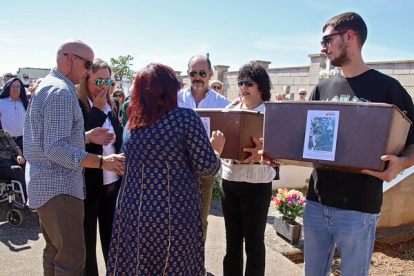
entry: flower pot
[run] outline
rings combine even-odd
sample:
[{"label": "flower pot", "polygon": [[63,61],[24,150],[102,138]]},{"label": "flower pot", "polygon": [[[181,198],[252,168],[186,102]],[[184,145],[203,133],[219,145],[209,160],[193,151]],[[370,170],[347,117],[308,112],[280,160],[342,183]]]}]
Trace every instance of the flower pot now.
[{"label": "flower pot", "polygon": [[274,220],[274,228],[276,231],[277,235],[281,237],[288,242],[293,245],[298,244],[299,240],[301,236],[302,225],[296,222],[291,223],[291,222],[284,218],[276,216]]}]

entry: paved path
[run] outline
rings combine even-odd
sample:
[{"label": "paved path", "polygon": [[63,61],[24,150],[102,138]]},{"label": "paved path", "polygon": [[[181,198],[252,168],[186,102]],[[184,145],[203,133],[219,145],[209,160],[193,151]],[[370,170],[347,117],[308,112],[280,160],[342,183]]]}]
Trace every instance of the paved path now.
[{"label": "paved path", "polygon": [[[38,218],[36,214],[26,213],[25,222],[19,227],[11,227],[7,222],[6,218],[7,208],[3,202],[0,206],[0,253],[2,264],[0,275],[42,275],[42,251],[45,243],[39,227]],[[218,276],[222,275],[222,261],[225,254],[225,237],[224,220],[222,215],[220,202],[214,201],[210,212],[208,234],[206,246],[206,267],[209,275]],[[273,276],[279,275],[284,276],[290,276],[303,275],[302,270],[274,249],[272,245],[276,243],[280,243],[280,239],[276,235],[270,220],[266,229],[266,275]],[[98,248],[98,259],[100,275],[105,275],[105,267],[99,246]],[[270,211],[269,215],[273,214]]]}]

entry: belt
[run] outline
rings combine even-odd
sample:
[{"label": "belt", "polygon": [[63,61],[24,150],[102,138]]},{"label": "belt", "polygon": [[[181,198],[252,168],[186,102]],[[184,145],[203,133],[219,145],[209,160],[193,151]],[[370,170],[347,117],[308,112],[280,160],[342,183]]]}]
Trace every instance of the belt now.
[{"label": "belt", "polygon": [[24,137],[22,136],[12,136],[13,139],[16,140],[19,138]]}]

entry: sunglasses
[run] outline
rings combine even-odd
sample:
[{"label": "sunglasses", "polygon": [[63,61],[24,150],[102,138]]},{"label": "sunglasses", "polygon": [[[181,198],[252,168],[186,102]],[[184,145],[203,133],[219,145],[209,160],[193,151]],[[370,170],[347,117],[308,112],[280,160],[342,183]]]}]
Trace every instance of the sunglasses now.
[{"label": "sunglasses", "polygon": [[114,97],[121,98],[124,96],[121,94],[115,94]]},{"label": "sunglasses", "polygon": [[25,79],[29,79],[29,77],[22,77]]},{"label": "sunglasses", "polygon": [[[207,73],[203,71],[202,71],[198,72],[198,74],[201,76],[199,77],[205,78],[207,75]],[[192,77],[196,77],[197,73],[197,72],[196,71],[193,71],[189,72],[189,75]]]},{"label": "sunglasses", "polygon": [[306,95],[306,93],[299,93],[299,95]]},{"label": "sunglasses", "polygon": [[213,89],[221,89],[221,86],[212,86]]},{"label": "sunglasses", "polygon": [[[91,68],[92,70],[93,65],[94,64],[90,61],[78,55],[72,53],[72,55],[73,55],[77,58],[81,59],[81,60],[85,61],[85,65],[86,69],[90,70]],[[69,53],[65,53],[62,55],[66,56],[70,54]]]},{"label": "sunglasses", "polygon": [[111,85],[113,81],[112,79],[105,80],[101,79],[99,79],[95,81],[96,86],[100,86],[105,83],[106,83],[107,86]]},{"label": "sunglasses", "polygon": [[3,77],[12,78],[13,78],[13,75],[6,75]]},{"label": "sunglasses", "polygon": [[243,81],[238,81],[238,86],[241,87],[244,85],[247,87],[251,87],[253,86],[255,82],[251,80],[247,80]]},{"label": "sunglasses", "polygon": [[331,39],[330,37],[333,36],[343,34],[347,32],[349,30],[345,31],[344,31],[331,34],[323,36],[322,38],[321,45],[322,46],[328,47],[330,43]]}]

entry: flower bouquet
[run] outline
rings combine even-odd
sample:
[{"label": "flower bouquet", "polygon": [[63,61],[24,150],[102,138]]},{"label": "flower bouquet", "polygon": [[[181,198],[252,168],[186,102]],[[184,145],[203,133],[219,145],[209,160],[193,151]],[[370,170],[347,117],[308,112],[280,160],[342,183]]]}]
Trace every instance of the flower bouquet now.
[{"label": "flower bouquet", "polygon": [[296,217],[302,217],[303,212],[305,205],[306,199],[301,192],[296,190],[278,189],[278,194],[272,199],[275,204],[277,209],[282,215],[284,219],[288,221],[292,224],[295,224]]}]

